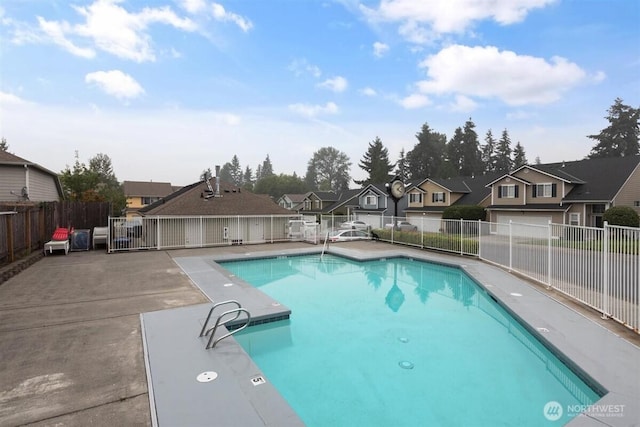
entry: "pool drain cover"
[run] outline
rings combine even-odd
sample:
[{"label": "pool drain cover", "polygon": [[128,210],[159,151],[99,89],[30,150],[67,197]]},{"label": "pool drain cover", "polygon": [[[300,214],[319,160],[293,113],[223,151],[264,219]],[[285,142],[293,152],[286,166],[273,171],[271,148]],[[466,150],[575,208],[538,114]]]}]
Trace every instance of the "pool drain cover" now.
[{"label": "pool drain cover", "polygon": [[409,341],[409,339],[405,337],[399,337],[398,340],[402,343],[408,343]]},{"label": "pool drain cover", "polygon": [[218,375],[216,372],[210,371],[205,371],[207,372],[203,372],[197,376],[197,381],[203,383],[210,382],[216,379]]},{"label": "pool drain cover", "polygon": [[414,364],[412,362],[406,361],[400,361],[399,364],[400,367],[404,369],[412,369],[414,368]]}]

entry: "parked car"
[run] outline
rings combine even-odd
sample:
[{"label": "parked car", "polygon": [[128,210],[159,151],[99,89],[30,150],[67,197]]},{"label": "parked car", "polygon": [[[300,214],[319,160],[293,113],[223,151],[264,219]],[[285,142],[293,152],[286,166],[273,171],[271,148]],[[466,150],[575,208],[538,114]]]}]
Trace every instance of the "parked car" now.
[{"label": "parked car", "polygon": [[417,226],[407,221],[397,221],[396,225],[391,224],[387,224],[386,223],[385,228],[393,228],[398,231],[418,231],[418,230]]},{"label": "parked car", "polygon": [[351,229],[362,230],[366,230],[370,229],[370,225],[362,221],[353,220],[355,221],[348,221],[341,224],[340,227],[342,229]]},{"label": "parked car", "polygon": [[367,240],[371,239],[371,235],[365,231],[361,230],[345,229],[347,230],[337,230],[330,233],[328,237],[328,242],[340,242],[358,240]]}]

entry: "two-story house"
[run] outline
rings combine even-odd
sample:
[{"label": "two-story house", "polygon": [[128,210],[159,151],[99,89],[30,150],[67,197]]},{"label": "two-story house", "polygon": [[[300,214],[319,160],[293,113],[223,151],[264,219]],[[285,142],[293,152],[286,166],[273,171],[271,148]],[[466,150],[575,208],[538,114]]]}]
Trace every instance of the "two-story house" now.
[{"label": "two-story house", "polygon": [[340,199],[339,195],[333,192],[312,191],[306,194],[303,200],[300,208],[298,212],[305,215],[321,215],[327,213],[328,208],[334,204]]},{"label": "two-story house", "polygon": [[280,206],[293,211],[297,211],[302,209],[305,198],[307,196],[307,192],[303,194],[285,194],[278,199],[277,204]]},{"label": "two-story house", "polygon": [[529,224],[548,224],[549,222],[572,225],[601,227],[603,223],[602,216],[607,209],[614,206],[631,206],[640,212],[640,156],[629,156],[625,157],[588,159],[577,161],[523,166],[486,184],[491,191],[491,200],[486,208],[488,213],[487,221],[498,223],[506,223],[510,221]]},{"label": "two-story house", "polygon": [[174,189],[170,183],[164,182],[155,182],[151,181],[147,182],[135,181],[123,181],[123,190],[125,194],[127,202],[126,215],[127,218],[131,218],[139,216],[138,211],[142,208],[149,205],[174,192]]},{"label": "two-story house", "polygon": [[[419,218],[430,219],[441,219],[444,211],[447,207],[457,204],[462,205],[477,205],[487,207],[490,203],[490,189],[486,187],[488,183],[493,181],[498,175],[494,173],[471,177],[457,177],[444,179],[436,178],[428,178],[408,187],[406,195],[407,203],[404,213],[408,221],[417,223]],[[438,231],[440,224],[434,221],[426,221],[424,225],[426,231]]]}]

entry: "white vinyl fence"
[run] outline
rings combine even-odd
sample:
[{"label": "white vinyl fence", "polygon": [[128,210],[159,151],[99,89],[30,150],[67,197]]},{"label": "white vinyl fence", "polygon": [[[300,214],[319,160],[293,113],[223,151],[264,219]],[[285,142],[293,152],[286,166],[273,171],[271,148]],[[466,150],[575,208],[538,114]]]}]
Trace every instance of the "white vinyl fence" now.
[{"label": "white vinyl fence", "polygon": [[[108,252],[148,249],[192,248],[231,245],[268,243],[297,240],[316,244],[321,243],[328,232],[339,228],[344,221],[357,220],[365,222],[375,239],[422,248],[445,251],[460,255],[473,256],[520,274],[565,294],[601,312],[604,318],[611,318],[640,333],[640,229],[606,225],[602,228],[582,227],[559,224],[537,225],[513,223],[492,223],[477,221],[432,219],[424,217],[402,218],[379,215],[323,216],[319,219],[294,214],[290,216],[200,216],[194,217],[160,216],[131,219],[109,218]],[[294,229],[291,225],[302,221],[305,225]]]}]

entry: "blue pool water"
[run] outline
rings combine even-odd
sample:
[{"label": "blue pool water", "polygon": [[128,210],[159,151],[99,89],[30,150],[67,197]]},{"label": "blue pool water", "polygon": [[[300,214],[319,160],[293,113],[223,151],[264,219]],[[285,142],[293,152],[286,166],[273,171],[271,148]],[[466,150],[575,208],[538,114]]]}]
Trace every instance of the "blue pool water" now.
[{"label": "blue pool water", "polygon": [[571,420],[568,413],[558,420],[545,416],[544,407],[549,402],[558,402],[563,406],[592,404],[600,397],[497,304],[460,269],[403,258],[359,262],[332,256],[311,255],[219,263],[226,269],[292,309],[291,320],[249,328],[236,335],[239,342],[308,426],[524,426],[561,425]]}]

